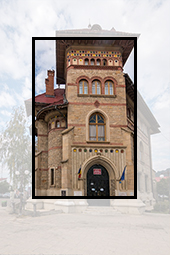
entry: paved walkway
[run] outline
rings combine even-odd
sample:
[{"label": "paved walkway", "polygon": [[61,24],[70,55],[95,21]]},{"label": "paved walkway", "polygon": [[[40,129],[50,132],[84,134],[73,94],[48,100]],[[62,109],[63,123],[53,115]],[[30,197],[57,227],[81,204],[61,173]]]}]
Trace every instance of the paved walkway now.
[{"label": "paved walkway", "polygon": [[113,254],[120,255],[145,255],[143,254],[150,255],[166,255],[170,254],[170,215],[158,215],[154,214],[136,215],[125,215],[121,214],[111,215],[97,215],[75,214],[55,214],[37,217],[24,216],[18,219],[15,215],[8,213],[5,208],[0,208],[0,254],[19,255],[29,254],[44,255],[48,254],[59,255],[109,255]]}]

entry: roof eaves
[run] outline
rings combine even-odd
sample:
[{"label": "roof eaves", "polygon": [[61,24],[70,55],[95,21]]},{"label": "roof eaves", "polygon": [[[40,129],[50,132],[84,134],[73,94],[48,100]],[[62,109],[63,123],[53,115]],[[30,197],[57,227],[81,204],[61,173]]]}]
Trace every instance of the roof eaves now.
[{"label": "roof eaves", "polygon": [[40,110],[37,114],[36,119],[40,119],[39,118],[41,114],[42,113],[47,110],[51,110],[50,109],[52,110],[54,107],[55,109],[59,107],[66,106],[68,105],[68,102],[64,102],[66,103],[56,105],[56,104],[49,105],[41,109]]}]

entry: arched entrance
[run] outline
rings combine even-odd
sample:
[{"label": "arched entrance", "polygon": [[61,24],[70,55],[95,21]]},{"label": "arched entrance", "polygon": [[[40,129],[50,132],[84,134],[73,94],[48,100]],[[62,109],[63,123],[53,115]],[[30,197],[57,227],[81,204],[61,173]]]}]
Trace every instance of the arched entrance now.
[{"label": "arched entrance", "polygon": [[96,165],[91,166],[88,171],[87,174],[87,196],[94,197],[108,197],[110,193],[109,190],[109,175],[107,171],[103,166],[99,164],[94,164]]},{"label": "arched entrance", "polygon": [[[92,199],[93,198],[99,200],[99,199],[105,201],[106,201],[107,196],[112,197],[110,196],[115,196],[116,183],[116,179],[118,179],[118,172],[115,165],[114,164],[110,159],[105,157],[106,156],[99,155],[95,155],[84,162],[82,166],[82,176],[84,181],[82,184],[84,191],[84,195],[89,197],[91,201]],[[104,184],[106,188],[105,192],[101,195],[99,195],[102,191],[101,189],[97,196],[93,194],[90,194],[90,187],[92,186],[90,180],[94,180],[95,179],[104,180]],[[99,170],[99,174],[93,174],[93,169],[101,169],[101,176]],[[99,184],[103,184],[100,181],[99,182]],[[100,188],[105,188],[101,186]],[[100,199],[101,198],[99,197],[103,198],[105,199]]]}]

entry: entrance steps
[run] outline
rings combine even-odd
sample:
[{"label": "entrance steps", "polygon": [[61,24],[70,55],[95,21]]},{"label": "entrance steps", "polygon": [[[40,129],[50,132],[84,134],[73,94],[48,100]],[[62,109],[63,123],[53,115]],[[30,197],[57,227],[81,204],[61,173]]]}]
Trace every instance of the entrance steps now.
[{"label": "entrance steps", "polygon": [[112,207],[110,206],[88,206],[88,207],[83,213],[83,214],[98,215],[116,215],[121,214],[121,213]]}]

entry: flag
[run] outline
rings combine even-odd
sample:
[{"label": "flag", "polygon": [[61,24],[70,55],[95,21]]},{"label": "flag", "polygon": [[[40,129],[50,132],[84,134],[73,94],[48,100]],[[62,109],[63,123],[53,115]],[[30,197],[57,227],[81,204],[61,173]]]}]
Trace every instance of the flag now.
[{"label": "flag", "polygon": [[80,180],[81,176],[81,165],[78,172],[78,177]]},{"label": "flag", "polygon": [[121,181],[125,180],[125,175],[126,165],[123,171],[122,175],[119,181],[120,184],[121,182]]}]

